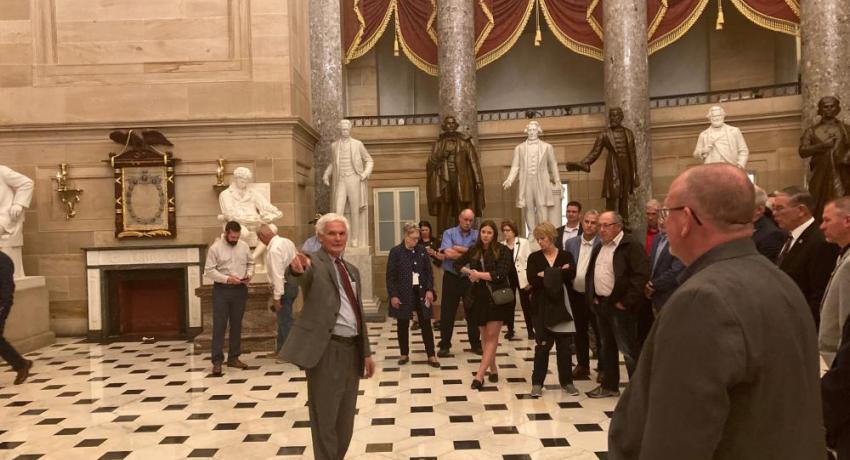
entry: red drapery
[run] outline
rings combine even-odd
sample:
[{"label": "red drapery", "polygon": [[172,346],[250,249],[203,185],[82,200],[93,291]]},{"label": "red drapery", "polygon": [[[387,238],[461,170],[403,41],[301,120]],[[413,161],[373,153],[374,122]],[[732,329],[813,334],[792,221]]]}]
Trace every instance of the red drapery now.
[{"label": "red drapery", "polygon": [[[731,0],[732,2],[741,13],[757,25],[768,29],[793,35],[798,35],[800,19],[800,0]],[[819,1],[817,0],[807,0],[810,1]]]},{"label": "red drapery", "polygon": [[[549,28],[559,41],[574,52],[597,59],[602,59],[602,0],[469,0],[474,2],[474,15],[476,66],[480,68],[498,59],[514,46],[537,6]],[[342,27],[344,54],[346,63],[360,57],[372,48],[388,27],[392,27],[396,45],[418,68],[432,75],[437,75],[436,0],[343,0]],[[709,0],[647,0],[648,50],[651,54],[676,41],[690,29],[703,12]],[[717,0],[731,2],[748,18],[761,27],[796,35],[799,25],[799,0]]]}]

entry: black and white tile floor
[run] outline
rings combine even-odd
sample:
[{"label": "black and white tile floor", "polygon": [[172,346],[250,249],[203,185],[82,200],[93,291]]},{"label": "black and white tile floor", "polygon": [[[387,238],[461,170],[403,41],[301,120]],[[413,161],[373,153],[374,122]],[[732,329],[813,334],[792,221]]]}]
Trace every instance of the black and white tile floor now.
[{"label": "black and white tile floor", "polygon": [[[181,458],[261,459],[265,458],[312,458],[304,372],[251,352],[241,358],[251,366],[248,370],[225,369],[224,377],[211,377],[209,357],[194,354],[190,343],[181,342],[92,344],[67,339],[27,356],[36,361],[33,374],[25,385],[12,386],[12,372],[0,372],[0,459],[131,459],[160,460]],[[517,332],[523,339],[503,340],[499,350],[500,382],[487,384],[483,393],[470,390],[469,385],[480,358],[458,345],[467,346],[464,327],[456,327],[455,357],[441,359],[442,369],[427,367],[419,331],[412,333],[411,362],[399,368],[394,322],[369,325],[372,344],[379,370],[373,379],[362,381],[354,436],[347,458],[368,459],[558,459],[593,460],[606,458],[607,432],[616,398],[593,400],[583,396],[571,397],[560,390],[555,376],[551,374],[542,399],[529,398],[533,343],[525,339],[524,327]],[[595,382],[576,382],[582,392],[594,388]],[[555,372],[554,356],[549,371]]]}]

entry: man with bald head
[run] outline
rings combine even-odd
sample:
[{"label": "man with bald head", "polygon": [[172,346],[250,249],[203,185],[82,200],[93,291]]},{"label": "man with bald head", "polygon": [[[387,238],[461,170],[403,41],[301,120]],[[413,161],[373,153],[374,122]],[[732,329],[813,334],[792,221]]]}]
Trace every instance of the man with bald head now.
[{"label": "man with bald head", "polygon": [[[439,252],[444,255],[442,267],[444,272],[442,288],[441,315],[440,329],[441,333],[438,357],[451,357],[451,342],[457,310],[460,301],[469,288],[470,284],[468,277],[460,273],[460,267],[454,266],[454,261],[467,251],[478,240],[478,230],[473,228],[475,213],[470,209],[463,209],[458,216],[458,225],[447,229],[443,233]],[[469,342],[473,352],[479,355],[483,354],[478,327],[469,322],[469,315],[466,313]],[[468,313],[469,306],[464,301],[464,310]]]},{"label": "man with bald head", "polygon": [[747,459],[793,460],[823,458],[825,446],[819,386],[819,360],[815,330],[805,298],[787,275],[758,253],[751,238],[754,190],[745,173],[733,165],[713,164],[690,168],[673,181],[660,213],[665,220],[671,252],[687,267],[680,277],[682,283],[666,303],[646,341],[634,377],[616,407],[609,434],[609,459],[709,459],[718,460]]}]

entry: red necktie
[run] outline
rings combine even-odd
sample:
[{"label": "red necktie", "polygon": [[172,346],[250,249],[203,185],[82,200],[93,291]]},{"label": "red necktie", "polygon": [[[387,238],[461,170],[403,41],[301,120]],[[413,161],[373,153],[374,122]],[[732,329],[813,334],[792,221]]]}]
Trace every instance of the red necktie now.
[{"label": "red necktie", "polygon": [[335,264],[341,281],[346,294],[355,314],[357,322],[357,330],[359,335],[361,331],[362,317],[362,313],[350,280],[347,270],[344,266],[342,260],[339,258],[335,258]]}]

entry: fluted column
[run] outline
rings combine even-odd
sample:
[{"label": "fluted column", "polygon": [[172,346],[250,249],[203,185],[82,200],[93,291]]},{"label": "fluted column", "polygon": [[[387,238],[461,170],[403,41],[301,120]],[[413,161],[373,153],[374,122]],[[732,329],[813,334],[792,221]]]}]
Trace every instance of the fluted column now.
[{"label": "fluted column", "polygon": [[628,219],[631,227],[636,229],[645,227],[644,205],[652,196],[652,175],[650,131],[648,57],[647,46],[647,23],[646,0],[604,0],[603,5],[603,16],[605,101],[608,108],[619,107],[624,111],[624,125],[634,132],[638,175],[640,184],[630,202]]},{"label": "fluted column", "polygon": [[341,26],[341,13],[339,0],[309,0],[311,68],[311,109],[314,126],[320,134],[314,153],[315,209],[322,213],[331,211],[330,189],[322,183],[322,175],[330,160],[330,145],[338,135],[338,124],[343,115],[342,53]]},{"label": "fluted column", "polygon": [[848,37],[850,37],[850,0],[809,0],[801,2],[801,73],[803,102],[802,113],[802,122],[804,127],[810,126],[817,118],[817,101],[824,96],[837,96],[840,100],[845,112],[838,117],[847,120],[850,104],[850,50],[848,50]]},{"label": "fluted column", "polygon": [[472,137],[477,142],[477,113],[474,36],[474,21],[473,0],[440,0],[436,2],[437,12],[439,87],[440,118],[450,115],[455,117],[460,126],[459,131]]}]

